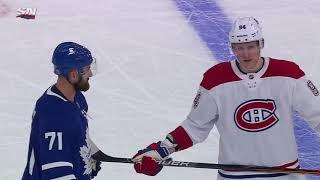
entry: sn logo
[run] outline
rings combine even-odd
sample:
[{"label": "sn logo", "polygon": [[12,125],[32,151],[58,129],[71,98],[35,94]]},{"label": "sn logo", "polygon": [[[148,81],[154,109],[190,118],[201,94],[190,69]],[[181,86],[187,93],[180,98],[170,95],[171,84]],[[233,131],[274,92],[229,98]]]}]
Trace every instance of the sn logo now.
[{"label": "sn logo", "polygon": [[246,29],[246,25],[240,25],[239,28],[239,30],[244,29]]},{"label": "sn logo", "polygon": [[17,12],[17,13],[16,17],[20,17],[26,19],[35,19],[36,14],[37,12],[37,8],[18,8],[16,12]]},{"label": "sn logo", "polygon": [[75,52],[74,48],[69,48],[69,52],[68,55],[76,54],[75,53]]}]

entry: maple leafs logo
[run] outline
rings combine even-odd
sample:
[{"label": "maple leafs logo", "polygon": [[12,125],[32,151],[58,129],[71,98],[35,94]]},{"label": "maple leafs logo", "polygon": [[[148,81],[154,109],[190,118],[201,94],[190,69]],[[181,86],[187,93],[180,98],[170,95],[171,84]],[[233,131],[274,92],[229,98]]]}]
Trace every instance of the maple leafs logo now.
[{"label": "maple leafs logo", "polygon": [[86,132],[86,137],[85,141],[86,143],[81,147],[80,148],[79,152],[85,164],[84,168],[85,170],[83,174],[90,175],[92,171],[94,163],[95,159],[94,161],[91,157],[92,155],[92,150],[91,152],[92,146],[89,140],[89,131],[87,127]]}]

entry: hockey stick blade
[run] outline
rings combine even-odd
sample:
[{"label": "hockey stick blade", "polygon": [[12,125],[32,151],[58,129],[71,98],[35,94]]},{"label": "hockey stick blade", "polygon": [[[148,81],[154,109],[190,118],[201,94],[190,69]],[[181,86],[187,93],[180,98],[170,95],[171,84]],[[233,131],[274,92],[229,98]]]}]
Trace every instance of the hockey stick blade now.
[{"label": "hockey stick blade", "polygon": [[[180,167],[193,168],[219,169],[230,171],[244,171],[272,173],[283,173],[287,174],[291,173],[298,174],[306,174],[319,175],[320,177],[320,170],[300,169],[294,169],[279,167],[256,166],[250,165],[243,165],[223,164],[201,163],[195,162],[173,161],[166,160],[162,161],[157,161],[164,166]],[[128,163],[132,164],[134,163],[131,158],[126,158],[114,157],[107,155],[101,151],[98,151],[98,152],[92,155],[92,158],[98,161],[107,162],[124,163]]]}]

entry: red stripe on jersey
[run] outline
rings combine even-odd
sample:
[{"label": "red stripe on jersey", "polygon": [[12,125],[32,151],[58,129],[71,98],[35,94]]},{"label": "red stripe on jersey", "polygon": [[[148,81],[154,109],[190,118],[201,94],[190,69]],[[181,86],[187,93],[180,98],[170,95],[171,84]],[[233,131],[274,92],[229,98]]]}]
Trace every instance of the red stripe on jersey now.
[{"label": "red stripe on jersey", "polygon": [[298,159],[293,162],[285,164],[280,166],[276,166],[276,167],[281,168],[288,168],[298,163]]},{"label": "red stripe on jersey", "polygon": [[214,66],[204,73],[204,76],[202,81],[200,85],[204,88],[208,90],[209,90],[221,84],[222,84],[234,81],[239,81],[241,80],[234,72],[231,66],[231,63],[229,62],[224,62]]},{"label": "red stripe on jersey", "polygon": [[177,144],[178,148],[178,150],[183,150],[188,148],[192,146],[193,144],[192,140],[191,139],[187,133],[184,129],[184,128],[180,126],[178,127],[173,131],[169,133],[171,134],[171,135],[174,139]]},{"label": "red stripe on jersey", "polygon": [[267,70],[261,78],[268,77],[278,76],[289,77],[296,79],[298,79],[304,76],[305,74],[300,68],[298,65],[293,62],[285,60],[281,60],[275,59],[270,58],[269,65]]}]

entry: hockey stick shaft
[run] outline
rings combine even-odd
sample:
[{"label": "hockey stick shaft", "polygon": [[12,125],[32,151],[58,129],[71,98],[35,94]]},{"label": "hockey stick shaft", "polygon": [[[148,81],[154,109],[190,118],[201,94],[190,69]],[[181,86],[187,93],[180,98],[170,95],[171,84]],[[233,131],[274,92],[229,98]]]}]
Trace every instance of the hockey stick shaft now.
[{"label": "hockey stick shaft", "polygon": [[[165,160],[163,161],[157,161],[164,166],[180,167],[191,168],[195,168],[216,169],[220,169],[230,171],[247,171],[256,172],[277,173],[282,173],[289,174],[287,173],[302,174],[307,174],[320,175],[320,170],[298,169],[294,169],[279,167],[254,166],[248,165],[241,165],[223,164],[201,163],[195,162],[173,161]],[[128,163],[132,164],[134,163],[131,158],[126,158],[114,157],[107,155],[100,151],[99,151],[93,155],[92,158],[99,161],[106,162],[124,163]]]}]

